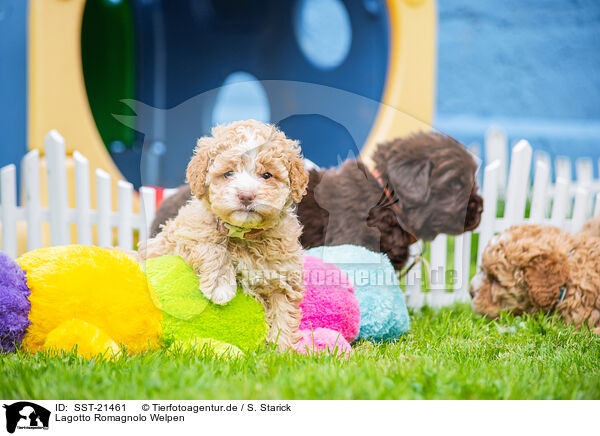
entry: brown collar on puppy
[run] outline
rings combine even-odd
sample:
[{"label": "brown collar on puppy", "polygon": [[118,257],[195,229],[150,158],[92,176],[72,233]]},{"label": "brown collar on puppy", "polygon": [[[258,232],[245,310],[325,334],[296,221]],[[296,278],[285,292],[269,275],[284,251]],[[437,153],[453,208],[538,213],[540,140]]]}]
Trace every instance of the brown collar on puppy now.
[{"label": "brown collar on puppy", "polygon": [[216,228],[219,233],[226,236],[230,237],[234,237],[242,239],[254,239],[265,231],[265,229],[247,229],[233,225],[224,221],[219,218],[217,218]]},{"label": "brown collar on puppy", "polygon": [[562,302],[564,299],[566,295],[567,291],[567,285],[565,284],[561,286],[559,295],[549,313],[552,314],[554,313],[558,304]]},{"label": "brown collar on puppy", "polygon": [[[377,169],[373,169],[371,172],[378,184],[383,190],[385,195],[390,203],[392,207],[400,216],[404,215],[401,209],[397,203],[393,198],[387,186],[384,186],[383,180],[380,173]],[[410,238],[410,245],[418,241],[418,239],[413,234],[409,232],[404,229],[408,234]]]},{"label": "brown collar on puppy", "polygon": [[[561,303],[565,298],[567,292],[568,290],[567,285],[566,283],[561,286],[560,290],[559,295],[556,300],[549,312],[550,314],[554,313],[559,303]],[[567,257],[571,257],[571,256],[578,247],[579,245],[578,243],[575,247],[571,248],[567,254]]]}]

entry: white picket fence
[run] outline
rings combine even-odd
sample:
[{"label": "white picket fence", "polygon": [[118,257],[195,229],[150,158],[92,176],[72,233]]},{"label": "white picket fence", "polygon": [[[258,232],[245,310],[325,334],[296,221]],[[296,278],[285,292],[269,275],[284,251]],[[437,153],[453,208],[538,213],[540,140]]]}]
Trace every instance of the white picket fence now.
[{"label": "white picket fence", "polygon": [[[547,165],[551,172],[555,181],[561,179],[568,182],[568,188],[570,195],[574,196],[578,186],[583,185],[593,193],[600,193],[600,178],[594,179],[594,160],[590,158],[577,158],[574,165],[569,157],[557,155],[554,160],[554,168],[552,168],[552,162],[550,156],[546,153],[542,151],[535,151],[534,156],[534,162],[542,161]],[[507,133],[500,126],[494,125],[489,128],[485,134],[484,145],[486,164],[498,161],[500,166],[499,170],[498,183],[502,196],[506,188],[508,174],[509,158],[509,149]],[[479,157],[482,155],[481,147],[477,142],[468,146],[472,153]],[[597,160],[598,173],[600,176],[600,159]],[[575,167],[575,174],[572,173],[572,167]],[[550,186],[551,192],[554,186]]]},{"label": "white picket fence", "polygon": [[[58,132],[52,131],[45,137],[48,207],[41,207],[40,158],[37,150],[30,151],[22,160],[21,180],[25,198],[24,204],[17,205],[16,166],[12,164],[0,169],[0,219],[2,226],[2,250],[14,258],[18,253],[18,223],[26,223],[27,251],[43,246],[42,228],[49,225],[51,245],[63,245],[73,243],[70,226],[76,225],[76,243],[89,245],[95,242],[100,246],[108,247],[114,245],[126,250],[134,249],[134,232],[138,231],[141,242],[147,238],[149,226],[155,216],[156,194],[153,188],[143,186],[140,190],[140,214],[133,214],[134,189],[130,183],[118,180],[118,211],[112,211],[112,182],[109,175],[100,169],[95,172],[96,192],[96,210],[91,207],[89,163],[81,153],[73,152],[75,208],[69,208],[65,148],[65,142]],[[504,169],[502,159],[496,159],[485,167],[483,178],[484,211],[481,224],[476,231],[455,237],[451,246],[448,235],[441,235],[426,246],[430,254],[429,268],[419,262],[407,275],[405,288],[408,305],[417,309],[426,304],[437,308],[458,301],[468,301],[472,246],[477,250],[479,258],[485,245],[494,234],[514,224],[527,221],[554,225],[570,231],[577,231],[592,214],[592,199],[595,195],[595,214],[600,214],[600,195],[593,179],[576,184],[571,190],[571,181],[560,175],[555,184],[551,183],[549,163],[543,159],[536,160],[533,188],[529,189],[532,148],[526,141],[520,141],[512,150],[506,187],[501,181]],[[505,200],[504,217],[496,218],[499,199]],[[423,244],[419,242],[410,247],[414,257],[423,251]],[[446,277],[448,260],[452,260],[452,281]],[[531,200],[530,217],[525,219],[527,199]],[[423,285],[423,275],[430,276],[428,286]],[[478,235],[478,246],[474,247],[474,234]]]},{"label": "white picket fence", "polygon": [[90,246],[93,242],[92,227],[96,228],[98,246],[109,247],[114,246],[113,229],[117,229],[117,247],[127,250],[134,249],[134,230],[138,230],[140,241],[147,238],[149,226],[155,215],[155,189],[143,186],[140,190],[140,214],[133,214],[134,189],[132,184],[124,181],[118,181],[118,211],[112,212],[112,178],[104,170],[96,170],[96,210],[91,209],[89,161],[78,151],[73,152],[75,200],[76,204],[75,209],[69,208],[65,148],[65,141],[59,133],[53,130],[44,139],[47,174],[47,189],[48,207],[42,207],[41,200],[40,169],[39,150],[33,150],[26,154],[22,161],[22,184],[25,196],[24,205],[17,206],[17,192],[16,169],[14,164],[8,165],[0,170],[0,215],[2,226],[2,251],[13,257],[17,256],[18,239],[17,222],[26,222],[27,250],[32,250],[43,246],[42,229],[43,223],[50,223],[50,245],[63,245],[72,243],[69,227],[72,223],[77,225],[77,243]]}]

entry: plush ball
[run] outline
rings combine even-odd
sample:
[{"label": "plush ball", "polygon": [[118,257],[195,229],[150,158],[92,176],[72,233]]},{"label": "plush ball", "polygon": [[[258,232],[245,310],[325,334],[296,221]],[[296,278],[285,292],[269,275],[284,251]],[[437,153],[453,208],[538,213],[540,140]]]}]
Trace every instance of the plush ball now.
[{"label": "plush ball", "polygon": [[239,290],[233,300],[222,306],[214,304],[203,295],[199,288],[199,280],[192,268],[180,257],[171,255],[146,260],[145,269],[159,305],[163,311],[163,329],[167,341],[190,341],[199,338],[210,338],[230,344],[246,351],[254,349],[265,342],[267,329],[263,304]]},{"label": "plush ball", "polygon": [[332,354],[336,355],[340,354],[347,358],[353,351],[350,345],[341,334],[340,332],[326,328],[316,328],[318,329],[310,330],[306,329],[301,331],[302,336],[301,340],[296,349],[298,353],[302,354],[317,355],[323,353]]},{"label": "plush ball", "polygon": [[348,342],[352,342],[357,337],[360,326],[360,310],[358,302],[348,278],[339,268],[316,257],[304,256],[304,279],[306,291],[301,306],[303,315],[299,329],[310,329],[327,328],[341,333]]},{"label": "plush ball", "polygon": [[360,307],[360,329],[357,339],[386,340],[398,338],[409,330],[409,317],[403,294],[400,288],[397,274],[386,255],[371,251],[363,247],[351,245],[316,247],[307,251],[307,255],[317,257],[334,264],[346,273],[352,285]]},{"label": "plush ball", "polygon": [[70,351],[76,349],[77,354],[87,358],[91,358],[100,354],[109,356],[117,354],[120,350],[119,346],[102,330],[92,324],[76,319],[65,322],[50,332],[48,334],[44,343],[41,348],[43,350],[63,350]]},{"label": "plush ball", "polygon": [[[126,347],[128,351],[139,352],[158,347],[162,336],[161,313],[153,301],[146,277],[136,261],[120,251],[87,246],[72,245],[39,249],[29,252],[16,261],[26,272],[30,295],[31,308],[29,319],[31,323],[23,340],[23,348],[33,352],[43,347],[52,331],[58,329],[49,341],[54,347],[70,350],[73,344],[90,333],[95,328],[106,334],[105,343],[109,340]],[[78,339],[68,336],[62,327],[74,319],[88,324],[89,329],[82,324],[76,324],[81,328]]]},{"label": "plush ball", "polygon": [[10,352],[14,351],[15,347],[20,345],[26,330],[30,324],[28,316],[31,307],[29,300],[30,291],[27,285],[25,273],[17,263],[5,254],[0,251],[0,352]]}]

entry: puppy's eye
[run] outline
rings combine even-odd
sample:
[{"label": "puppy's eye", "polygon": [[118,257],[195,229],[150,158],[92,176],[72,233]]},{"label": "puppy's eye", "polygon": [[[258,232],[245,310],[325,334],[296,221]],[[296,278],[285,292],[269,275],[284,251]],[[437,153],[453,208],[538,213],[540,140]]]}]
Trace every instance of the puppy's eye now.
[{"label": "puppy's eye", "polygon": [[454,190],[462,190],[462,189],[464,186],[462,182],[463,181],[453,181],[451,184],[451,188]]},{"label": "puppy's eye", "polygon": [[492,273],[488,274],[488,279],[491,284],[500,284],[500,283],[496,275]]},{"label": "puppy's eye", "polygon": [[222,175],[226,178],[229,178],[233,176],[234,172],[232,171],[228,171]]},{"label": "puppy's eye", "polygon": [[271,178],[272,176],[272,174],[268,172],[266,172],[262,174],[262,178],[266,180],[267,179]]}]

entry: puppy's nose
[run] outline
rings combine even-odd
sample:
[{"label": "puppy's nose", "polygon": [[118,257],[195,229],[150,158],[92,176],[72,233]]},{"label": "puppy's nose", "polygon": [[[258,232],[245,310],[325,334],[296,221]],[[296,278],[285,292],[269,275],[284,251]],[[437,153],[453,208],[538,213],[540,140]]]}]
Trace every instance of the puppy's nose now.
[{"label": "puppy's nose", "polygon": [[478,194],[472,193],[467,206],[467,210],[465,220],[465,225],[464,227],[465,231],[473,230],[479,226],[481,219],[481,215],[483,211],[483,200]]},{"label": "puppy's nose", "polygon": [[239,200],[242,205],[247,206],[251,204],[255,198],[255,194],[253,192],[247,191],[242,191],[238,193],[238,198]]}]

